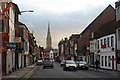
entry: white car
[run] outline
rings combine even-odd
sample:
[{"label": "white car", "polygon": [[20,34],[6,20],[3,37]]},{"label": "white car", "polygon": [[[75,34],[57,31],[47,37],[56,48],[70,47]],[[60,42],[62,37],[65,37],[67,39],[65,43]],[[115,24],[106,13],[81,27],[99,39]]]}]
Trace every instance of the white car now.
[{"label": "white car", "polygon": [[38,65],[42,65],[43,61],[41,60],[37,60],[36,64]]},{"label": "white car", "polygon": [[66,62],[65,60],[65,63],[63,67],[63,70],[66,70],[64,71],[69,70],[73,70],[77,71],[77,66],[75,62],[76,61],[71,60],[67,60]]}]

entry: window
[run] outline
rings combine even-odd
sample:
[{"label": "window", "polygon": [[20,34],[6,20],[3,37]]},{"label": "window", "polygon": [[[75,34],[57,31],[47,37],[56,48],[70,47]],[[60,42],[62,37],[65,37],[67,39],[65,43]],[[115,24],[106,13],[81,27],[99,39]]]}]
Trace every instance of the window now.
[{"label": "window", "polygon": [[104,38],[104,45],[106,45],[106,38]]},{"label": "window", "polygon": [[108,56],[108,66],[111,67],[111,56]]},{"label": "window", "polygon": [[102,67],[103,65],[103,56],[101,57],[102,59]]},{"label": "window", "polygon": [[120,42],[120,29],[118,29],[118,39]]},{"label": "window", "polygon": [[111,38],[111,47],[113,47],[114,40],[113,39],[113,35]]},{"label": "window", "polygon": [[29,45],[27,41],[25,41],[24,44],[24,50],[27,51],[28,51],[28,45]]},{"label": "window", "polygon": [[105,66],[107,66],[107,56],[105,56]]},{"label": "window", "polygon": [[101,45],[103,45],[103,40],[101,38]]},{"label": "window", "polygon": [[107,46],[110,47],[110,45],[109,42],[110,44],[109,38],[108,36],[107,41]]},{"label": "window", "polygon": [[98,50],[99,48],[99,39],[97,42],[98,45],[97,46]]},{"label": "window", "polygon": [[0,20],[0,32],[3,32],[4,30],[3,24],[3,20]]}]

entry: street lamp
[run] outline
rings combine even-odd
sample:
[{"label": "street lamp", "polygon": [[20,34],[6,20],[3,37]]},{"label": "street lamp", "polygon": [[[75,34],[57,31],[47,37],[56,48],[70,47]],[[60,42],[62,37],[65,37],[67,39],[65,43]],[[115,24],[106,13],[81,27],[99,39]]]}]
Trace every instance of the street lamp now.
[{"label": "street lamp", "polygon": [[24,10],[26,11],[22,11],[19,13],[30,12],[35,12],[32,10]]}]

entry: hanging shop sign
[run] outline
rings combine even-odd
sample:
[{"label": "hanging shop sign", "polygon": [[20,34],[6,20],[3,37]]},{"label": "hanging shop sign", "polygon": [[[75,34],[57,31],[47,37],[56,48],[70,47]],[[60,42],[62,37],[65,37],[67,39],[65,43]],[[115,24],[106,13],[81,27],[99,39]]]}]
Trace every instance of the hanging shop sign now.
[{"label": "hanging shop sign", "polygon": [[29,55],[29,53],[30,52],[26,51],[25,50],[24,55]]},{"label": "hanging shop sign", "polygon": [[7,48],[8,50],[7,46],[0,46],[0,52],[7,52]]},{"label": "hanging shop sign", "polygon": [[21,43],[21,37],[16,37],[14,38],[16,43]]},{"label": "hanging shop sign", "polygon": [[3,44],[4,42],[8,42],[9,36],[8,38],[8,33],[0,33],[0,36],[3,36],[1,37],[2,39]]},{"label": "hanging shop sign", "polygon": [[14,43],[10,42],[12,43],[7,43],[8,49],[16,49],[16,43]]}]

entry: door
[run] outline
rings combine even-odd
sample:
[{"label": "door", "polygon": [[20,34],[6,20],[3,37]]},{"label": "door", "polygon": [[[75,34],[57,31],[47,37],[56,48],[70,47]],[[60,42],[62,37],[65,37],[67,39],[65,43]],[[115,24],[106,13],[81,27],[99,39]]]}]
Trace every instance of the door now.
[{"label": "door", "polygon": [[114,70],[114,56],[112,56],[112,70]]},{"label": "door", "polygon": [[2,53],[2,74],[5,75],[6,73],[6,53]]}]

